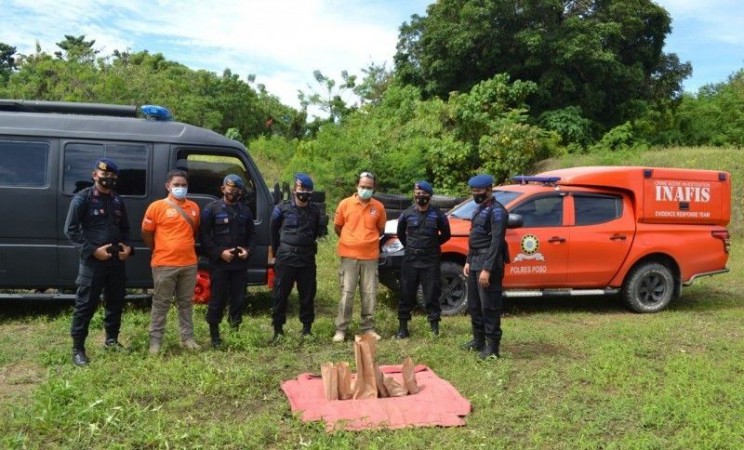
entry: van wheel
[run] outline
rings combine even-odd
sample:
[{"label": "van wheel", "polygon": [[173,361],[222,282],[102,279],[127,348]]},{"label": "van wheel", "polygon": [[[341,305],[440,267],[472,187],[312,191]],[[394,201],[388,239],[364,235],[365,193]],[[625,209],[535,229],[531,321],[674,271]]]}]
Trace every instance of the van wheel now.
[{"label": "van wheel", "polygon": [[622,295],[625,302],[631,310],[640,313],[651,313],[663,310],[673,298],[674,290],[674,278],[669,268],[662,264],[654,262],[647,262],[636,267],[627,278],[623,288]]},{"label": "van wheel", "polygon": [[[441,311],[442,316],[453,316],[462,314],[467,311],[467,278],[462,274],[463,266],[457,263],[451,262],[443,262],[441,265],[441,277],[442,291],[440,299]],[[419,286],[417,293],[417,301],[422,310],[425,306],[421,286]]]}]

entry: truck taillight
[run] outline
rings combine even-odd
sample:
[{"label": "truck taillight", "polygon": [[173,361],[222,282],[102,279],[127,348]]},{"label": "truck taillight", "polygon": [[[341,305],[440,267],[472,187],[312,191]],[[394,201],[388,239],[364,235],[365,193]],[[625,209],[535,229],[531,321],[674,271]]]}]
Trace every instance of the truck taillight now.
[{"label": "truck taillight", "polygon": [[725,253],[729,253],[730,249],[730,235],[728,231],[729,230],[719,230],[717,231],[712,231],[711,233],[714,238],[719,239],[723,241],[724,249]]}]

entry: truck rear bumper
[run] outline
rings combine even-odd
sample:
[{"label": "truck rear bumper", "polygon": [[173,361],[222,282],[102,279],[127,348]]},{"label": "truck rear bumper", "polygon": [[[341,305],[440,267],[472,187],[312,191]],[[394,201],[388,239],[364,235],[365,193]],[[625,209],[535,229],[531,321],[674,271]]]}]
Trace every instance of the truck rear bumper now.
[{"label": "truck rear bumper", "polygon": [[698,278],[712,276],[726,273],[730,272],[728,268],[723,268],[725,269],[715,271],[707,272],[696,274],[689,278],[687,281],[683,282],[683,286],[689,286],[693,284]]}]

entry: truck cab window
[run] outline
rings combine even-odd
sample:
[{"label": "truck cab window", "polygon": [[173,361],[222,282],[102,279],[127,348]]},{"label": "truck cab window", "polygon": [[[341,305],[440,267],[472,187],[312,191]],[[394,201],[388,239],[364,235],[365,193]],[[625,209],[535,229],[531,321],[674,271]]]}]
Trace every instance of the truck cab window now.
[{"label": "truck cab window", "polygon": [[562,226],[563,222],[563,197],[559,196],[552,196],[548,197],[543,197],[528,201],[516,207],[511,212],[523,216],[523,227],[547,227]]},{"label": "truck cab window", "polygon": [[577,226],[584,225],[591,225],[603,223],[616,219],[622,216],[622,198],[611,196],[598,196],[574,195],[575,215],[575,222]]}]

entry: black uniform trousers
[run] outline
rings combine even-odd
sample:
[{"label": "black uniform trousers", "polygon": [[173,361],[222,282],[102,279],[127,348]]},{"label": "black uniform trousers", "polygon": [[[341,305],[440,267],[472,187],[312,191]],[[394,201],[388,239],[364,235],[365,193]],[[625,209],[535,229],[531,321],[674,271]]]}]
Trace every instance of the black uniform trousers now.
[{"label": "black uniform trousers", "polygon": [[502,292],[502,285],[503,269],[494,268],[490,274],[490,282],[487,288],[480,287],[478,283],[478,278],[482,270],[470,270],[468,280],[468,308],[471,318],[471,322],[474,334],[482,333],[488,338],[500,341],[502,335],[501,324],[501,316],[503,307]]},{"label": "black uniform trousers", "polygon": [[71,327],[71,335],[73,339],[73,345],[77,348],[82,348],[88,335],[89,324],[100,302],[101,293],[104,293],[104,327],[107,338],[117,339],[119,333],[126,289],[126,280],[125,263],[117,258],[112,258],[106,261],[100,261],[91,256],[85,261],[81,261],[76,282],[78,285]]},{"label": "black uniform trousers", "polygon": [[245,267],[239,268],[233,268],[213,267],[210,272],[211,286],[211,298],[208,304],[206,319],[207,323],[212,324],[219,324],[222,320],[226,305],[229,303],[228,319],[231,326],[236,327],[242,323],[242,319],[246,306],[246,289],[248,277],[247,272]]},{"label": "black uniform trousers", "polygon": [[289,295],[296,282],[299,299],[299,319],[306,326],[313,324],[315,318],[314,307],[314,301],[317,289],[317,282],[316,278],[317,270],[314,255],[304,255],[300,259],[304,260],[305,264],[289,263],[278,255],[275,265],[275,276],[272,297],[273,308],[272,313],[272,322],[274,326],[283,326],[286,322],[286,315]]},{"label": "black uniform trousers", "polygon": [[412,311],[415,305],[417,295],[418,285],[421,284],[424,300],[424,304],[427,315],[428,322],[439,322],[441,317],[441,306],[440,302],[441,292],[441,269],[439,261],[426,264],[416,263],[415,255],[412,256],[406,255],[402,261],[401,270],[401,295],[398,307],[398,319],[402,321],[409,321],[412,317]]}]

